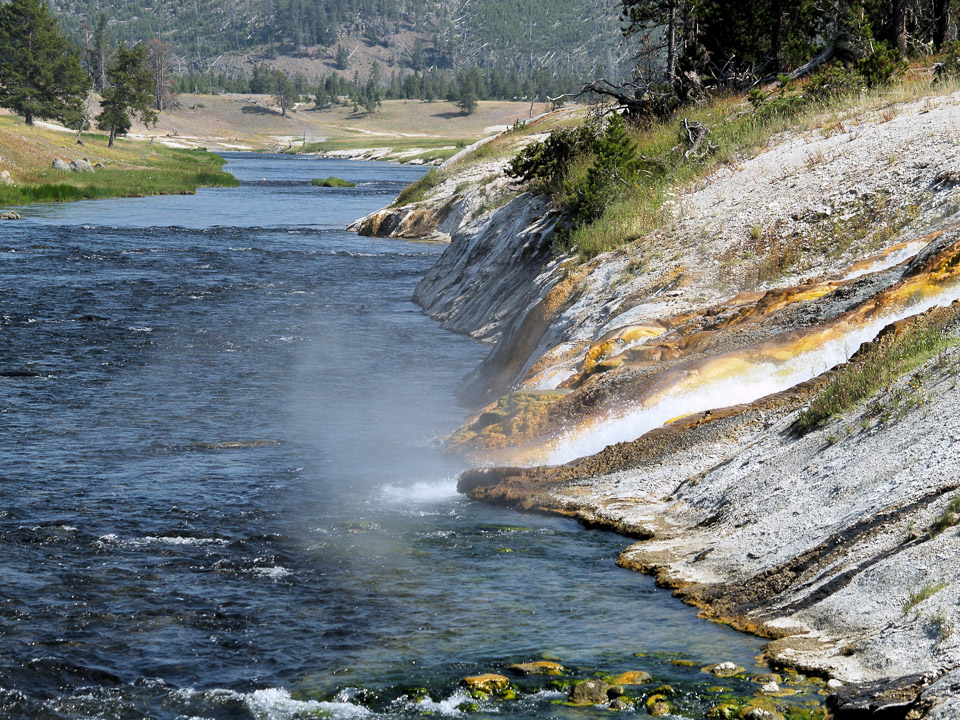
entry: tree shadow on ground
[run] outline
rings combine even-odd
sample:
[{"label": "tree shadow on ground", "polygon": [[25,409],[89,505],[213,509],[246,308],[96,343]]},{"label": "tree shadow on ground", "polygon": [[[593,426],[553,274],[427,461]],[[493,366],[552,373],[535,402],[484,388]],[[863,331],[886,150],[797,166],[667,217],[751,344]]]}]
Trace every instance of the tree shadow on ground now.
[{"label": "tree shadow on ground", "polygon": [[281,112],[268,107],[256,105],[245,105],[241,110],[242,114],[253,115],[262,115],[281,116]]},{"label": "tree shadow on ground", "polygon": [[459,118],[466,117],[463,113],[458,111],[459,112],[443,112],[434,114],[430,117],[432,117],[449,120]]}]

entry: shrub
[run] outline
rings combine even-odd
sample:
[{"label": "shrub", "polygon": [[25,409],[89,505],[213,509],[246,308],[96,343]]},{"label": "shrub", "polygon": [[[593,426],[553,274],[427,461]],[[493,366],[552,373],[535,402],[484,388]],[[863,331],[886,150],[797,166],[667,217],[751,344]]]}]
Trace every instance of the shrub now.
[{"label": "shrub", "polygon": [[869,89],[888,85],[896,79],[904,75],[907,69],[908,65],[897,48],[892,47],[883,42],[878,42],[874,47],[873,52],[861,59],[857,65],[857,71]]},{"label": "shrub", "polygon": [[841,65],[831,65],[815,73],[805,90],[805,95],[813,101],[822,102],[845,95],[853,94],[863,89],[864,85],[863,79],[849,68]]},{"label": "shrub", "polygon": [[954,41],[944,46],[944,53],[941,61],[936,67],[936,79],[939,81],[947,79],[960,77],[960,41]]},{"label": "shrub", "polygon": [[509,176],[520,182],[534,182],[543,190],[548,192],[559,188],[567,176],[570,167],[574,160],[592,150],[596,139],[596,133],[593,125],[588,123],[574,128],[553,130],[545,140],[531,144],[522,150],[509,164],[506,171]]},{"label": "shrub", "polygon": [[604,134],[595,141],[596,160],[588,171],[585,184],[581,189],[580,198],[575,212],[574,225],[590,223],[601,216],[610,201],[625,189],[634,188],[639,168],[639,160],[636,143],[628,132],[624,120],[618,115],[612,115]]}]

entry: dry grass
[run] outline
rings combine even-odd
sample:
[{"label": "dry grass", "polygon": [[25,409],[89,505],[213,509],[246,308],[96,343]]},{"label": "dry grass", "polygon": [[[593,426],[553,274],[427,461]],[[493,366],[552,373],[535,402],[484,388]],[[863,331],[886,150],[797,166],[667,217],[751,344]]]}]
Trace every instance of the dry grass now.
[{"label": "dry grass", "polygon": [[[493,128],[513,125],[514,121],[529,119],[530,103],[490,101],[480,102],[474,115],[463,116],[453,103],[404,100],[387,100],[375,113],[353,112],[350,106],[315,111],[311,103],[302,104],[284,119],[273,106],[270,96],[243,94],[226,94],[217,96],[180,95],[180,107],[164,112],[155,128],[134,127],[135,132],[158,136],[174,141],[243,146],[252,149],[282,149],[315,151],[389,147],[404,150],[422,148],[429,150],[458,145],[465,146],[491,133]],[[542,113],[547,106],[538,104],[533,107],[534,114]]]}]

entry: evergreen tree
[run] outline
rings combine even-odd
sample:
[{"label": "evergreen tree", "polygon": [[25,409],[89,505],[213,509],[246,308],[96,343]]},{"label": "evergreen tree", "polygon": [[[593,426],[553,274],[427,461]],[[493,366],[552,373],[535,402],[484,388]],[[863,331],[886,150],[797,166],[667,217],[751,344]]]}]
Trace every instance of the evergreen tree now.
[{"label": "evergreen tree", "polygon": [[282,117],[286,117],[288,112],[298,100],[299,96],[293,82],[290,79],[282,70],[275,70],[273,76],[274,100],[280,108]]},{"label": "evergreen tree", "polygon": [[83,116],[83,109],[90,87],[90,79],[82,69],[79,49],[73,47],[61,32],[56,20],[42,0],[12,0],[0,8],[0,105],[23,117],[28,125],[33,125],[35,118],[59,120],[72,127],[78,124]]},{"label": "evergreen tree", "polygon": [[117,49],[115,58],[107,72],[109,87],[105,90],[101,104],[101,112],[96,118],[99,128],[109,131],[109,147],[113,146],[115,138],[128,132],[132,123],[132,116],[136,116],[147,125],[155,123],[157,118],[157,112],[151,108],[154,97],[155,82],[153,74],[147,66],[148,51],[146,46],[138,45],[131,47],[121,44]]},{"label": "evergreen tree", "polygon": [[474,73],[466,71],[460,74],[456,99],[456,105],[464,115],[471,115],[476,111],[478,104],[478,89]]},{"label": "evergreen tree", "polygon": [[106,17],[104,13],[100,13],[93,36],[93,43],[89,53],[89,66],[94,88],[98,93],[102,93],[107,83],[106,75],[110,57],[110,43]]},{"label": "evergreen tree", "polygon": [[350,53],[342,44],[338,44],[336,49],[335,60],[337,68],[341,70],[346,70],[348,66],[350,57]]},{"label": "evergreen tree", "polygon": [[579,202],[576,215],[576,223],[590,222],[601,216],[609,202],[624,190],[632,186],[636,181],[639,165],[639,159],[636,142],[630,136],[623,118],[616,114],[610,118],[606,130],[597,140],[595,146],[596,159],[593,165],[589,168],[582,196]]}]

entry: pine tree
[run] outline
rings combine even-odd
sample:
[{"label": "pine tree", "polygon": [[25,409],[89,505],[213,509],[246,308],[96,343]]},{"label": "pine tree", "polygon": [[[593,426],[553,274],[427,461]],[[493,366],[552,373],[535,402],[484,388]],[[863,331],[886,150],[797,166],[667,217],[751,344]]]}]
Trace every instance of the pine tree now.
[{"label": "pine tree", "polygon": [[100,13],[93,37],[93,44],[89,56],[89,65],[94,88],[98,93],[102,93],[106,87],[107,83],[106,75],[110,57],[110,40],[105,13]]},{"label": "pine tree", "polygon": [[597,140],[595,146],[596,160],[588,171],[584,192],[580,200],[577,212],[577,223],[590,222],[600,217],[610,200],[635,183],[639,167],[639,159],[636,143],[630,135],[624,121],[620,115],[613,115],[609,120],[606,130]]},{"label": "pine tree", "polygon": [[99,128],[109,131],[109,147],[113,146],[116,136],[126,134],[130,129],[132,122],[132,116],[137,116],[144,123],[148,125],[156,122],[157,114],[151,107],[154,97],[155,82],[153,74],[147,66],[147,46],[139,45],[131,47],[121,44],[117,49],[115,59],[107,71],[109,86],[104,92],[101,102],[101,112],[96,118]]},{"label": "pine tree", "polygon": [[14,0],[0,7],[0,107],[8,108],[24,118],[29,126],[37,118],[58,120],[73,127],[83,118],[83,107],[90,88],[90,80],[82,69],[79,49],[72,46],[60,30],[56,20],[42,0]]},{"label": "pine tree", "polygon": [[286,74],[280,70],[275,70],[273,79],[274,97],[275,101],[280,108],[282,117],[286,117],[288,112],[294,105],[299,98],[294,84]]}]

